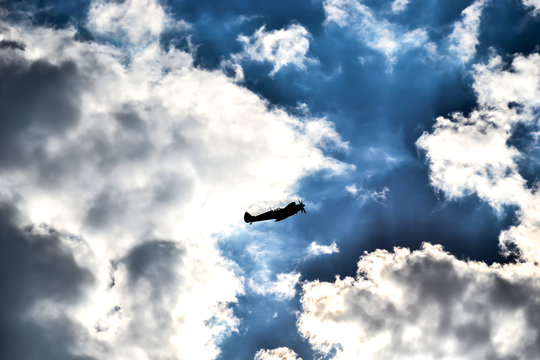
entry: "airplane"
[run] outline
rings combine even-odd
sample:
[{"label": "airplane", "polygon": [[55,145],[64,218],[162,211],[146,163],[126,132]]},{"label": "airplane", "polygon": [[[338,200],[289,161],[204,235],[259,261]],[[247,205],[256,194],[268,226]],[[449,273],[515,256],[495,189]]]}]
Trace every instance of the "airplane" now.
[{"label": "airplane", "polygon": [[296,214],[300,211],[306,213],[304,208],[305,206],[300,199],[298,205],[294,202],[289,203],[285,208],[277,208],[255,216],[252,215],[245,211],[244,217],[244,221],[250,225],[254,222],[269,220],[275,219],[276,222],[283,220],[291,216]]}]

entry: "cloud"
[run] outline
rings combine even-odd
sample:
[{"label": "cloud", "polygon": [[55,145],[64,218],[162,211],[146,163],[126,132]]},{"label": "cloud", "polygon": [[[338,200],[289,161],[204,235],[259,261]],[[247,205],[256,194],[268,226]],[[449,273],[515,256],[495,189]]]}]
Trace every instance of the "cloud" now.
[{"label": "cloud", "polygon": [[396,60],[398,55],[406,52],[411,49],[421,47],[428,44],[428,37],[427,32],[423,29],[419,29],[409,30],[398,24],[392,23],[385,19],[379,19],[373,11],[359,0],[327,0],[323,3],[326,16],[325,24],[334,23],[341,27],[348,28],[364,43],[372,49],[383,54],[391,67]]},{"label": "cloud", "polygon": [[[127,0],[123,2],[110,2],[103,0],[95,0],[90,3],[88,18],[88,27],[96,34],[110,37],[118,39],[125,37],[132,43],[139,43],[143,41],[155,40],[161,34],[168,24],[170,20],[159,3],[153,0]],[[139,26],[132,26],[135,22]]]},{"label": "cloud", "polygon": [[307,69],[305,64],[317,62],[315,60],[306,56],[309,49],[310,35],[308,31],[302,26],[298,24],[292,24],[285,28],[271,31],[265,31],[265,26],[260,27],[252,36],[242,35],[237,38],[243,44],[244,48],[243,53],[232,55],[237,62],[246,59],[259,62],[269,62],[273,64],[273,68],[269,75],[274,75],[282,68],[289,65],[293,65],[303,70]]},{"label": "cloud", "polygon": [[466,62],[472,59],[476,52],[476,47],[479,42],[478,37],[482,11],[487,2],[486,0],[478,0],[462,11],[462,19],[454,24],[454,28],[452,32],[449,36],[450,44],[449,50],[457,55],[462,62]]},{"label": "cloud", "polygon": [[522,0],[523,4],[527,7],[529,7],[533,8],[533,13],[534,15],[538,15],[540,12],[540,1],[538,0]]},{"label": "cloud", "polygon": [[13,49],[17,50],[24,51],[25,47],[25,45],[19,42],[11,40],[3,39],[1,40],[0,41],[0,49]]},{"label": "cloud", "polygon": [[394,13],[399,13],[405,10],[406,9],[409,2],[409,0],[394,0],[391,5],[392,11]]},{"label": "cloud", "polygon": [[38,358],[43,359],[92,359],[93,357],[85,354],[83,349],[89,342],[88,330],[71,318],[70,314],[83,300],[95,280],[93,273],[79,265],[69,249],[81,245],[81,239],[70,237],[47,226],[28,226],[20,227],[20,215],[12,205],[0,202],[0,290],[2,294],[0,301],[0,327],[2,335],[0,342],[2,357],[22,359]]},{"label": "cloud", "polygon": [[538,262],[540,258],[540,247],[537,242],[539,229],[537,205],[538,194],[535,188],[529,188],[520,173],[516,161],[522,154],[508,142],[517,124],[538,124],[537,112],[540,107],[540,90],[538,86],[540,79],[540,55],[534,54],[527,56],[516,56],[507,71],[499,57],[493,57],[488,64],[475,66],[474,87],[478,100],[478,107],[467,116],[460,113],[452,114],[450,119],[437,117],[432,133],[424,133],[418,140],[416,145],[425,150],[430,168],[430,181],[435,188],[442,191],[451,199],[474,193],[500,211],[504,205],[513,205],[518,207],[520,224],[512,227],[501,234],[500,240],[503,250],[508,254],[511,243],[517,245],[521,256],[526,259]]},{"label": "cloud", "polygon": [[[307,174],[324,170],[335,174],[346,170],[349,166],[325,155],[321,145],[342,142],[326,119],[293,116],[235,83],[220,71],[206,71],[194,66],[192,54],[174,48],[162,49],[159,43],[160,33],[172,25],[157,2],[129,0],[121,3],[96,1],[90,4],[88,27],[101,41],[81,41],[73,28],[60,29],[1,23],[5,37],[26,45],[24,52],[11,47],[0,49],[1,105],[1,138],[0,199],[15,206],[25,224],[43,224],[68,238],[82,239],[79,244],[61,247],[67,255],[46,257],[44,261],[71,262],[65,269],[75,277],[79,268],[93,280],[83,295],[75,291],[60,314],[64,325],[54,329],[68,329],[57,337],[72,336],[64,341],[72,353],[82,356],[113,359],[138,358],[216,358],[221,341],[238,328],[239,321],[229,307],[244,290],[243,280],[235,272],[235,265],[224,258],[216,246],[217,236],[224,237],[242,225],[242,213],[253,203],[268,205],[292,198],[294,183]],[[282,274],[271,293],[287,297],[299,278],[294,274]],[[32,301],[49,296],[38,291],[29,295]],[[49,315],[48,302],[42,302],[38,310]],[[54,286],[54,280],[43,280]],[[81,275],[81,283],[89,282]]]},{"label": "cloud", "polygon": [[382,202],[387,199],[387,194],[389,191],[389,187],[384,187],[379,191],[366,189],[361,186],[357,186],[355,183],[351,185],[346,185],[345,189],[352,197],[359,201],[361,205],[363,205],[371,201],[376,202]]},{"label": "cloud", "polygon": [[296,272],[292,272],[290,273],[280,273],[276,275],[276,279],[274,282],[269,280],[266,273],[258,274],[260,278],[262,274],[262,278],[258,279],[257,277],[249,279],[248,284],[251,290],[260,295],[272,295],[278,300],[283,301],[292,299],[296,294],[296,290],[295,288],[300,279],[300,273]]},{"label": "cloud", "polygon": [[263,349],[258,351],[255,356],[253,360],[302,360],[302,358],[299,358],[297,354],[292,350],[288,348],[284,347],[279,347],[279,348],[268,350]]},{"label": "cloud", "polygon": [[339,249],[335,241],[331,243],[333,244],[329,245],[321,245],[315,242],[311,242],[308,248],[308,254],[314,256],[327,255],[335,253],[339,253]]},{"label": "cloud", "polygon": [[331,359],[371,358],[382,359],[414,359],[429,358],[448,359],[478,357],[493,358],[534,357],[540,349],[538,340],[540,332],[538,318],[540,289],[537,284],[538,268],[530,264],[488,265],[483,263],[462,261],[443,251],[440,246],[425,244],[421,250],[412,251],[402,248],[395,248],[393,253],[381,249],[363,256],[358,263],[358,272],[356,278],[336,279],[335,283],[317,282],[306,282],[303,287],[302,305],[303,311],[298,320],[299,331],[307,338],[315,349],[324,354],[334,354]]},{"label": "cloud", "polygon": [[0,165],[15,165],[26,160],[34,152],[39,151],[40,141],[27,141],[31,139],[38,139],[42,137],[55,137],[64,133],[70,128],[76,125],[80,117],[80,87],[82,83],[77,65],[71,61],[65,61],[59,64],[53,64],[45,60],[28,61],[15,53],[7,53],[0,62],[0,80],[4,85],[0,90],[0,116],[3,120],[0,125]]}]

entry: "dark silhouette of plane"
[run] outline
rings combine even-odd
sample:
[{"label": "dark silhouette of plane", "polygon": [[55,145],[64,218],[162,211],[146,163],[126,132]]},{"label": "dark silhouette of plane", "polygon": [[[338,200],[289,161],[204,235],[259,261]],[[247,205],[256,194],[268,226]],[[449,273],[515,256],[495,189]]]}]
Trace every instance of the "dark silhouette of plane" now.
[{"label": "dark silhouette of plane", "polygon": [[298,205],[294,202],[289,203],[285,208],[277,208],[255,216],[252,215],[245,211],[244,217],[244,221],[251,224],[255,222],[275,219],[276,222],[283,220],[291,216],[296,214],[300,211],[306,213],[304,208],[305,206],[300,199]]}]

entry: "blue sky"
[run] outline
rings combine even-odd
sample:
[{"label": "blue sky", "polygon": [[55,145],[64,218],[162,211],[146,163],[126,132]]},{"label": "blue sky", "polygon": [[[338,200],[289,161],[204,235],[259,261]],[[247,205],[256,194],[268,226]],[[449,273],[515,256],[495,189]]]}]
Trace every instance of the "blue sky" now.
[{"label": "blue sky", "polygon": [[[318,0],[288,2],[135,0],[29,1],[0,1],[0,206],[2,288],[2,358],[57,359],[368,359],[534,358],[539,353],[540,199],[537,191],[539,174],[540,4],[533,0],[420,1]],[[243,224],[243,211],[257,213],[301,199],[308,211],[280,222]]]}]

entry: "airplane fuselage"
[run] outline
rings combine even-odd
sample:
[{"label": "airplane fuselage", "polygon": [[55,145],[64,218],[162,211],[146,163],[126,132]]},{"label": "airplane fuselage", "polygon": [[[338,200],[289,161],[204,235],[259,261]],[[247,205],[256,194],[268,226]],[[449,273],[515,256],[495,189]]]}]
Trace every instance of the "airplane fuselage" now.
[{"label": "airplane fuselage", "polygon": [[271,220],[280,221],[298,213],[300,211],[305,212],[303,203],[296,204],[295,202],[291,202],[284,208],[277,208],[255,216],[252,215],[247,212],[244,215],[244,219],[246,223],[251,223],[260,221]]}]

